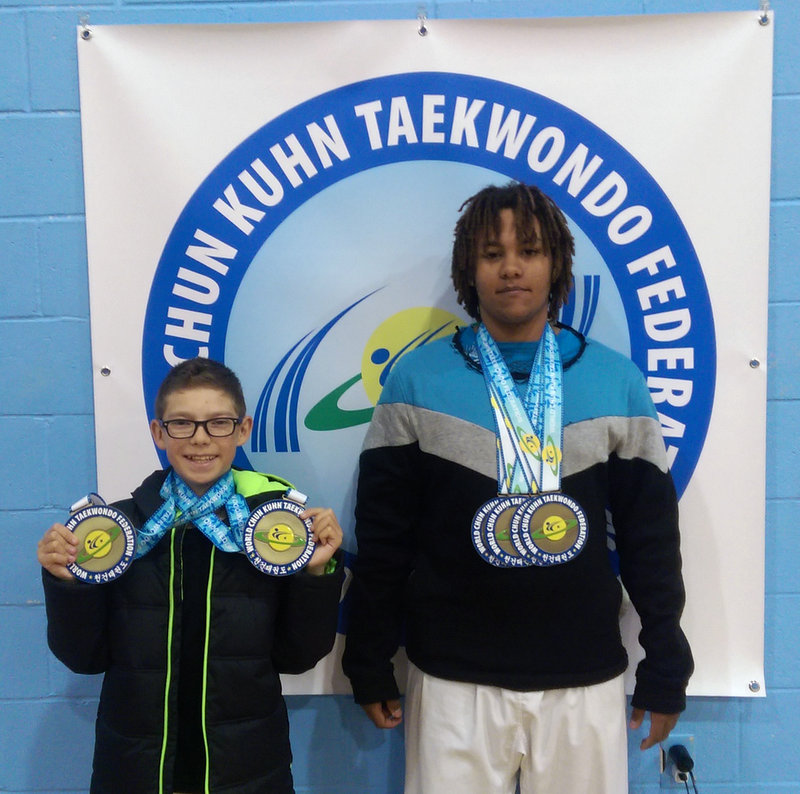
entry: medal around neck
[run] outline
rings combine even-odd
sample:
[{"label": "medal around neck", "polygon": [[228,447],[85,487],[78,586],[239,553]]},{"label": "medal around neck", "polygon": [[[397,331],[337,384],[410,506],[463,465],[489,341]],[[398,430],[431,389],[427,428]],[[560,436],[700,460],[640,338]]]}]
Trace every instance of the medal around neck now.
[{"label": "medal around neck", "polygon": [[[480,325],[476,335],[476,342],[495,422],[497,441],[497,473],[499,497],[486,503],[476,512],[472,529],[473,543],[483,559],[501,567],[550,566],[570,561],[581,551],[586,541],[588,526],[585,514],[575,500],[560,492],[563,438],[563,374],[559,350],[552,327],[545,325],[531,368],[524,399],[520,398],[503,356],[484,326]],[[525,497],[508,495],[524,489],[529,492]],[[515,500],[504,506],[501,500]]]},{"label": "medal around neck", "polygon": [[515,511],[511,519],[510,538],[512,546],[535,566],[551,566],[568,562],[576,557],[585,546],[588,533],[588,523],[584,512],[576,501],[562,492],[548,492],[539,494],[529,499]]},{"label": "medal around neck", "polygon": [[255,509],[248,519],[243,532],[244,551],[251,563],[263,573],[274,576],[286,576],[300,571],[309,561],[315,549],[311,520],[299,518],[305,507],[294,500],[283,498],[267,502]]},{"label": "medal around neck", "polygon": [[136,531],[128,518],[118,509],[108,505],[96,494],[91,494],[71,507],[72,514],[64,526],[80,540],[76,561],[68,565],[68,570],[81,581],[93,584],[102,584],[112,581],[125,573],[134,557],[136,545]]},{"label": "medal around neck", "polygon": [[529,567],[532,563],[511,544],[510,529],[512,518],[518,509],[530,499],[529,495],[502,495],[488,501],[476,511],[472,525],[472,538],[474,547],[481,558],[496,567],[511,568]]}]

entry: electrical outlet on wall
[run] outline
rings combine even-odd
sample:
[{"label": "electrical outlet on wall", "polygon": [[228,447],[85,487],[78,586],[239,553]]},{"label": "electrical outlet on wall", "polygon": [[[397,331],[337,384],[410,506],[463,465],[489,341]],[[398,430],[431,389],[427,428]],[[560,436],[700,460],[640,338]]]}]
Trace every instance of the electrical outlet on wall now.
[{"label": "electrical outlet on wall", "polygon": [[[667,790],[681,790],[686,791],[686,783],[676,778],[676,770],[674,764],[668,756],[669,749],[676,745],[683,745],[697,766],[697,760],[694,735],[673,733],[661,746],[660,751],[660,788]],[[689,778],[689,790],[692,790],[691,782]]]}]

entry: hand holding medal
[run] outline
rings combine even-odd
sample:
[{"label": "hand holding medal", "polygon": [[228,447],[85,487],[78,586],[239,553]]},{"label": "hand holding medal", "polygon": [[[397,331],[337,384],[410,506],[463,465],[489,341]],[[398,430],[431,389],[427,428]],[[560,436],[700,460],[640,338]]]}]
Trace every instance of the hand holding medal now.
[{"label": "hand holding medal", "polygon": [[312,575],[321,575],[326,572],[336,550],[341,546],[343,539],[343,531],[332,508],[307,508],[304,516],[312,521],[312,528],[315,544],[315,550],[307,566],[308,573]]},{"label": "hand holding medal", "polygon": [[333,511],[328,508],[304,508],[306,496],[294,490],[289,490],[283,498],[267,502],[252,512],[244,528],[244,551],[251,563],[263,573],[276,576],[283,576],[295,573],[307,566],[312,576],[321,574],[337,548],[341,545],[343,534]]},{"label": "hand holding medal", "polygon": [[37,557],[41,565],[56,577],[65,580],[76,578],[87,583],[98,584],[111,581],[124,573],[133,559],[135,549],[136,533],[131,523],[121,511],[108,505],[96,494],[92,493],[70,507],[70,519],[64,524],[56,523],[47,531],[38,545]]},{"label": "hand holding medal", "polygon": [[[55,577],[67,581],[77,579],[90,584],[102,584],[116,579],[126,571],[136,555],[136,530],[126,516],[118,509],[108,505],[96,494],[90,494],[70,507],[71,515],[65,524],[56,523],[49,528],[37,545],[38,562]],[[290,489],[284,498],[264,503],[251,514],[244,529],[244,551],[253,565],[264,573],[279,576],[292,574],[307,566],[312,575],[322,574],[336,549],[341,545],[343,533],[334,513],[330,508],[304,508],[306,496]]]},{"label": "hand holding medal", "polygon": [[41,566],[56,578],[67,581],[75,579],[68,566],[74,562],[77,556],[79,543],[76,537],[60,523],[54,523],[45,533],[37,545],[37,559]]}]

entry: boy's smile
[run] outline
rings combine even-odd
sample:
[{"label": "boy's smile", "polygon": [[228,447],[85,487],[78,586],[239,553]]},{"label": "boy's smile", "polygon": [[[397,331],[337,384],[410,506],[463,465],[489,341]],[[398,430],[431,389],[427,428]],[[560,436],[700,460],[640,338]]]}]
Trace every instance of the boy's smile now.
[{"label": "boy's smile", "polygon": [[[230,469],[238,447],[246,442],[252,429],[252,417],[246,416],[236,425],[232,434],[224,437],[210,436],[204,427],[198,425],[192,438],[171,438],[157,418],[151,422],[151,432],[156,445],[165,451],[169,462],[175,471],[198,496],[203,494],[222,476]],[[177,419],[184,419],[198,421],[227,417],[238,419],[233,398],[224,391],[212,387],[200,386],[172,392],[166,399],[164,414],[160,419],[166,422]]]},{"label": "boy's smile", "polygon": [[530,239],[520,240],[517,235],[513,209],[501,209],[500,214],[500,233],[497,239],[491,238],[480,241],[475,266],[475,287],[477,292],[481,319],[495,341],[534,341],[540,337],[547,319],[550,298],[552,267],[550,256],[544,251],[538,219]]}]

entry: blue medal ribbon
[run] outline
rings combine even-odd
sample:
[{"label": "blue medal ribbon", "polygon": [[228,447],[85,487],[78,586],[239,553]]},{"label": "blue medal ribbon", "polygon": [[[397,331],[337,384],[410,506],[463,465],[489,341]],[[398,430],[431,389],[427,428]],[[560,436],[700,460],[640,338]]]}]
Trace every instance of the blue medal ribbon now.
[{"label": "blue medal ribbon", "polygon": [[[243,531],[250,513],[245,498],[236,492],[232,471],[222,477],[202,496],[198,497],[175,471],[170,471],[159,492],[164,502],[137,533],[136,558],[145,556],[170,529],[180,523],[193,523],[219,549],[226,552],[242,551],[244,547],[243,540]],[[227,512],[230,525],[225,524],[216,514],[223,506]]]},{"label": "blue medal ribbon", "polygon": [[495,420],[497,439],[498,494],[507,494],[560,490],[563,428],[562,367],[560,354],[553,329],[546,324],[532,366],[523,402],[518,393],[514,381],[496,343],[482,323],[476,333],[477,348]]}]

